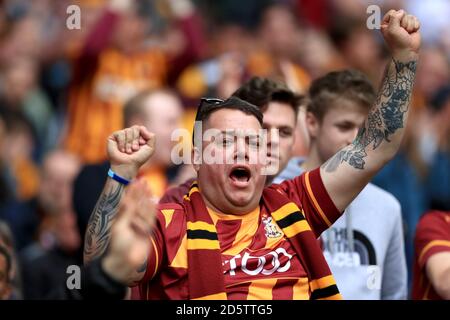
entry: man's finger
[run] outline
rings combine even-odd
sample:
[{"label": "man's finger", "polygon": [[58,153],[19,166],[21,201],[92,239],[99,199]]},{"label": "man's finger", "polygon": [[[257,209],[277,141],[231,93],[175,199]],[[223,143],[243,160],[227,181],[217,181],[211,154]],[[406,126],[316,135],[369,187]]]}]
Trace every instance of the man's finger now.
[{"label": "man's finger", "polygon": [[388,24],[392,15],[396,12],[396,11],[392,9],[388,11],[384,16],[382,20],[382,23]]},{"label": "man's finger", "polygon": [[152,132],[148,131],[146,127],[144,126],[140,126],[140,132],[141,138],[142,136],[148,145],[149,140],[154,140],[154,134]]},{"label": "man's finger", "polygon": [[408,21],[409,27],[408,32],[410,33],[414,32],[415,28],[415,17],[411,15],[410,14],[409,23]]},{"label": "man's finger", "polygon": [[389,28],[398,27],[400,26],[400,23],[405,15],[405,11],[403,10],[398,10],[400,11],[396,11],[392,14],[391,15],[389,19]]},{"label": "man's finger", "polygon": [[408,31],[408,33],[412,32],[413,28],[413,23],[412,16],[408,15],[405,15],[402,20],[401,22],[401,26],[407,31]]},{"label": "man's finger", "polygon": [[132,147],[133,151],[138,151],[139,149],[139,140],[140,136],[139,131],[139,126],[133,126],[132,128],[133,134],[133,138]]},{"label": "man's finger", "polygon": [[415,32],[419,30],[420,28],[420,22],[418,18],[416,17],[414,17],[414,29],[413,31]]},{"label": "man's finger", "polygon": [[137,208],[137,216],[138,216],[148,224],[150,228],[152,228],[155,222],[156,214],[155,216],[156,210],[156,209],[152,199],[151,198],[151,194],[147,193],[145,198],[142,199]]},{"label": "man's finger", "polygon": [[122,130],[115,132],[114,135],[115,140],[116,140],[119,151],[124,152],[125,152],[125,132]]},{"label": "man's finger", "polygon": [[128,128],[126,129],[125,130],[125,148],[127,153],[129,154],[133,152],[131,149],[131,145],[133,142],[133,130],[129,128]]}]

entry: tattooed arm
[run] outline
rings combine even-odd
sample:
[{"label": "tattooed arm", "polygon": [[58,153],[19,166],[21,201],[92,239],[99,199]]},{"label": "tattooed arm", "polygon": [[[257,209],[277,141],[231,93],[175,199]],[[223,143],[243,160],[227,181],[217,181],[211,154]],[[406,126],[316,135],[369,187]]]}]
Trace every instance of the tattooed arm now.
[{"label": "tattooed arm", "polygon": [[110,239],[110,230],[115,217],[118,211],[119,205],[124,189],[123,185],[109,178],[108,178],[104,188],[88,222],[88,226],[85,237],[84,258],[84,262],[88,263],[94,258],[102,256],[107,249]]},{"label": "tattooed arm", "polygon": [[388,161],[392,159],[400,146],[407,120],[412,89],[413,87],[420,44],[419,23],[415,17],[406,14],[402,10],[398,11],[391,10],[384,18],[382,28],[383,35],[392,53],[392,59],[387,66],[376,101],[359,133],[353,143],[341,150],[321,166],[321,173],[324,184],[337,208],[342,212],[372,178]]},{"label": "tattooed arm", "polygon": [[[149,197],[145,190],[140,194],[134,197],[129,197],[128,201],[122,200],[124,191],[124,185],[112,179],[108,178],[104,188],[89,220],[85,237],[84,258],[85,264],[104,255],[107,249],[109,250],[111,243],[117,243],[116,247],[127,245],[129,242],[133,242],[138,235],[131,236],[130,233],[144,233],[145,225],[144,213],[134,214],[130,214],[138,217],[139,223],[133,223],[127,238],[124,238],[125,231],[115,233],[116,238],[121,239],[112,239],[114,235],[111,230],[117,219],[117,215],[127,216],[122,213],[131,210],[138,211],[141,210],[131,202],[138,201],[142,202],[140,198],[145,197]],[[113,133],[108,140],[108,155],[111,163],[111,167],[114,172],[119,175],[130,180],[136,176],[139,168],[150,158],[153,153],[155,140],[154,135],[148,132],[144,127],[135,126]],[[146,256],[141,260],[138,268],[136,268],[125,278],[130,279],[130,285],[133,281],[137,281],[144,275],[146,267]],[[147,241],[149,241],[149,232],[147,232]],[[121,267],[122,271],[129,269]],[[128,230],[126,225],[123,230]],[[128,202],[125,208],[124,202]],[[137,184],[143,189],[142,185]],[[110,258],[109,261],[115,261]],[[115,265],[111,262],[110,265]]]}]

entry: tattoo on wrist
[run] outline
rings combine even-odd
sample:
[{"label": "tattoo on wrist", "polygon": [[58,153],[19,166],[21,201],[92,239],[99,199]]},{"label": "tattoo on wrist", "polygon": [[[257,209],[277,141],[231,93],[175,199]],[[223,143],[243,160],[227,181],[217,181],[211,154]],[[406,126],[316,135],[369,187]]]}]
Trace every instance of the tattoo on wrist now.
[{"label": "tattoo on wrist", "polygon": [[359,131],[357,136],[353,143],[340,151],[321,166],[328,172],[333,172],[341,163],[346,162],[355,169],[364,169],[368,148],[376,149],[383,143],[390,143],[392,136],[400,129],[404,127],[404,115],[408,111],[416,70],[417,64],[416,60],[404,63],[393,59],[391,63],[387,66],[383,79],[382,85],[377,97],[374,107],[369,113],[364,125]]}]

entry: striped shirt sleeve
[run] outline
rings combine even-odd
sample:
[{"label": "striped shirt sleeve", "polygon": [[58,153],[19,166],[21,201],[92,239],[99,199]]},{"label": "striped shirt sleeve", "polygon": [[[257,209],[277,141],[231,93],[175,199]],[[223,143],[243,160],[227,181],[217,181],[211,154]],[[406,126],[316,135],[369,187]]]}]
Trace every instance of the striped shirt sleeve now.
[{"label": "striped shirt sleeve", "polygon": [[162,227],[165,225],[164,216],[159,209],[157,215],[157,219],[155,227],[152,234],[150,238],[150,246],[145,273],[143,277],[140,282],[145,283],[149,281],[154,278],[160,268],[162,264],[163,255],[164,249],[163,232]]},{"label": "striped shirt sleeve", "polygon": [[321,233],[327,229],[340,217],[342,213],[338,211],[327,192],[321,178],[320,172],[320,168],[307,172],[290,180],[286,180],[279,185],[287,194],[289,198],[297,204],[302,210],[311,228],[317,237],[319,237]]},{"label": "striped shirt sleeve", "polygon": [[450,214],[442,212],[434,211],[426,214],[422,217],[417,227],[415,242],[415,251],[417,256],[419,267],[423,268],[430,257],[436,253],[445,252],[450,252]]}]

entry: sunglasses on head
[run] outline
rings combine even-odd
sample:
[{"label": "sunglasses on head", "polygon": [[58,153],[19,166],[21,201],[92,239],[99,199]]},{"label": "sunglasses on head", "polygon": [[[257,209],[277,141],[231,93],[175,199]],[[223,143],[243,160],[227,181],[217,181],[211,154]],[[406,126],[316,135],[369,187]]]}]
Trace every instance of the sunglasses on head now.
[{"label": "sunglasses on head", "polygon": [[223,99],[215,98],[210,98],[202,97],[200,100],[200,106],[198,107],[202,107],[204,104],[213,105],[223,103],[224,101]]},{"label": "sunglasses on head", "polygon": [[196,121],[198,118],[198,116],[200,112],[203,107],[208,106],[220,104],[224,102],[225,100],[217,98],[209,98],[203,97],[200,99],[200,103],[197,109]]}]

